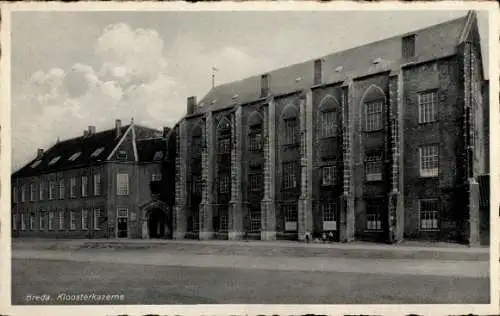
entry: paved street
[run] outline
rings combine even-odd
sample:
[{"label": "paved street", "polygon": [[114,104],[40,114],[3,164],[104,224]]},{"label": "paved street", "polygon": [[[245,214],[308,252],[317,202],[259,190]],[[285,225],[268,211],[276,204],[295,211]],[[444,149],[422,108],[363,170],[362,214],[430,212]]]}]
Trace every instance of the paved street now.
[{"label": "paved street", "polygon": [[[410,248],[395,250],[382,247],[369,258],[359,256],[363,245],[345,245],[344,253],[340,252],[330,253],[339,249],[334,246],[309,247],[299,244],[267,245],[255,243],[233,243],[234,253],[229,253],[229,243],[142,243],[114,244],[105,242],[94,244],[80,242],[75,243],[41,244],[37,246],[14,245],[13,256],[13,304],[27,304],[27,295],[51,295],[48,304],[72,303],[57,301],[58,293],[87,293],[124,294],[124,300],[116,304],[129,304],[264,303],[269,304],[292,303],[316,304],[385,303],[489,303],[489,261],[475,257],[486,252],[476,249],[431,249],[432,255],[417,255],[418,251],[412,251],[419,259],[398,258],[397,253],[404,254]],[[442,253],[462,255],[462,260],[451,260]],[[301,252],[307,254],[309,250],[315,252],[315,256],[297,256]],[[359,252],[349,252],[357,247]]]}]

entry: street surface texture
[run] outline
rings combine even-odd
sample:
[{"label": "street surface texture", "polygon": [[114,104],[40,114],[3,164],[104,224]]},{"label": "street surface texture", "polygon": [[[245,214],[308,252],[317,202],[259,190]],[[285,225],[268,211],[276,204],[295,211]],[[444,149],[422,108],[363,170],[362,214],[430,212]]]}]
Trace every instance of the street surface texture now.
[{"label": "street surface texture", "polygon": [[[283,243],[267,244],[255,242],[138,242],[81,241],[21,242],[13,244],[12,279],[12,304],[82,304],[81,302],[57,300],[58,294],[123,294],[124,301],[106,302],[100,304],[346,304],[430,304],[434,303],[479,304],[489,304],[489,265],[487,250],[483,248],[431,247],[401,247],[397,249],[378,245],[307,245],[296,243]],[[45,295],[51,298],[46,301],[28,300],[28,295]],[[369,252],[362,252],[370,246],[375,246]],[[85,304],[99,304],[88,300]]]}]

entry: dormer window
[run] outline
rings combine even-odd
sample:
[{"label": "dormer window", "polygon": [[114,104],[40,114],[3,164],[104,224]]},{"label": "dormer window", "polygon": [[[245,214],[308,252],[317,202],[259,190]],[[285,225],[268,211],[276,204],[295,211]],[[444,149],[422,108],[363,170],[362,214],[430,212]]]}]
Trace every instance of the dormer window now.
[{"label": "dormer window", "polygon": [[54,158],[48,163],[48,165],[52,165],[56,163],[60,158],[60,156],[58,156]]},{"label": "dormer window", "polygon": [[91,155],[91,157],[97,157],[103,152],[104,148],[103,147],[96,149]]},{"label": "dormer window", "polygon": [[75,153],[67,160],[71,161],[75,161],[81,154],[81,152],[76,152],[78,153]]},{"label": "dormer window", "polygon": [[159,161],[163,159],[163,152],[161,151],[156,151],[153,158],[153,161]]},{"label": "dormer window", "polygon": [[31,163],[31,168],[36,168],[39,164],[40,166],[41,160],[39,160],[35,161],[32,165]]},{"label": "dormer window", "polygon": [[409,35],[402,38],[402,54],[403,58],[407,58],[414,57],[415,55],[415,40],[416,36],[413,34],[414,35]]},{"label": "dormer window", "polygon": [[123,161],[127,160],[127,152],[123,150],[119,150],[121,151],[118,151],[117,156],[117,160],[119,160]]}]

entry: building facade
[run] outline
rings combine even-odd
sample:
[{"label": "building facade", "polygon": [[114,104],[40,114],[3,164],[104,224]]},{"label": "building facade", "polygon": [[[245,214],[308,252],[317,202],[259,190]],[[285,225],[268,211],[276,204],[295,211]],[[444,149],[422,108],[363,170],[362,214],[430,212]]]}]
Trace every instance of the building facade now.
[{"label": "building facade", "polygon": [[481,208],[479,178],[489,174],[489,121],[488,84],[483,75],[480,39],[475,12],[470,12],[467,16],[420,30],[276,70],[265,74],[214,87],[199,103],[193,96],[187,99],[187,114],[174,128],[170,136],[171,152],[170,172],[176,175],[169,180],[176,193],[172,197],[173,238],[228,239],[304,239],[308,232],[314,237],[332,233],[337,241],[368,240],[396,242],[406,239],[442,240],[478,244],[487,227],[481,223],[481,218],[489,218],[489,209]]},{"label": "building facade", "polygon": [[97,133],[94,126],[90,126],[81,137],[58,142],[46,151],[39,149],[35,159],[12,175],[11,183],[12,191],[12,228],[13,236],[63,238],[134,238],[171,237],[172,225],[169,209],[161,195],[165,176],[165,161],[167,153],[165,137],[169,130],[159,131],[133,124],[122,126],[120,119],[115,121],[115,128]]}]

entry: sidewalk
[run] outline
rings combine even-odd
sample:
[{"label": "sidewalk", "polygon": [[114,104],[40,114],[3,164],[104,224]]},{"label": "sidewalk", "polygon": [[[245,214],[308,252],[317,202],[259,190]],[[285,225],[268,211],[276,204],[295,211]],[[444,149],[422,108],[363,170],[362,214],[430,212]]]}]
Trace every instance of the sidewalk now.
[{"label": "sidewalk", "polygon": [[152,249],[176,253],[184,253],[230,255],[308,257],[346,257],[380,259],[406,259],[489,261],[489,247],[468,247],[463,245],[446,243],[428,243],[411,241],[393,245],[362,242],[344,243],[313,243],[307,244],[302,242],[286,241],[239,241],[217,240],[202,241],[194,240],[152,240],[130,239],[80,239],[76,240],[17,238],[13,241],[13,250],[68,250],[75,251],[87,249],[136,250],[143,250]]}]

